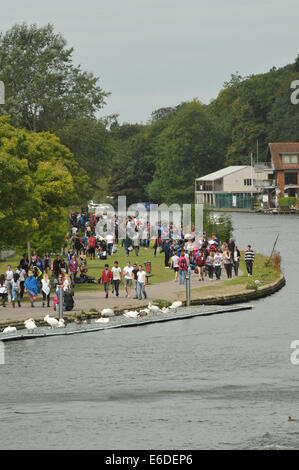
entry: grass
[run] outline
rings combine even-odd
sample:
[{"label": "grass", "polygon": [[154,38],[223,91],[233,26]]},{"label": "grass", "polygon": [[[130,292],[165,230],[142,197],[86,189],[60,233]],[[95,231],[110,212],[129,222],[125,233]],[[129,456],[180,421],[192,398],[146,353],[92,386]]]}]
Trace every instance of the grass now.
[{"label": "grass", "polygon": [[[126,265],[128,260],[130,261],[132,266],[135,262],[144,266],[144,262],[151,261],[153,275],[149,280],[153,284],[170,281],[174,278],[174,274],[173,270],[164,268],[164,253],[157,253],[157,257],[154,257],[154,252],[153,248],[146,249],[140,246],[139,255],[135,256],[135,251],[131,251],[128,258],[126,255],[124,249],[119,242],[118,246],[117,253],[113,253],[111,257],[107,256],[107,260],[100,260],[97,258],[94,260],[87,259],[88,275],[96,279],[100,278],[106,262],[111,269],[115,260],[119,261],[119,266],[123,269]],[[102,291],[104,290],[102,285],[92,283],[90,284],[76,284],[75,289],[75,293],[86,292],[91,292]],[[23,255],[17,255],[5,261],[0,261],[0,274],[5,272],[9,263],[14,271],[16,269]]]},{"label": "grass", "polygon": [[248,288],[250,289],[254,287],[253,284],[255,280],[259,280],[261,284],[258,284],[257,289],[265,285],[269,284],[273,282],[278,278],[281,273],[280,269],[273,266],[271,262],[266,266],[267,258],[261,254],[255,253],[255,260],[253,268],[253,275],[249,279],[247,272],[244,257],[245,252],[241,252],[240,269],[243,273],[242,275],[229,280],[222,281],[218,283],[211,286],[206,286],[194,289],[192,289],[192,292],[199,292],[201,293],[206,292],[210,294],[215,290],[217,293],[217,290],[224,289],[228,286],[232,287],[233,286],[238,286],[242,288]]}]

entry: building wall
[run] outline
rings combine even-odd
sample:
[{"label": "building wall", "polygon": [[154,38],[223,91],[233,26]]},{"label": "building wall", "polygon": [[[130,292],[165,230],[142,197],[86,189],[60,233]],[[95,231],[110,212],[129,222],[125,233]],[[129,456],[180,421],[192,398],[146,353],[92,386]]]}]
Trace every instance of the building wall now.
[{"label": "building wall", "polygon": [[284,171],[277,171],[276,175],[277,179],[277,183],[279,188],[281,192],[279,196],[282,197],[284,196],[284,186],[285,184]]},{"label": "building wall", "polygon": [[252,178],[256,180],[265,180],[265,173],[256,173],[254,170],[252,171],[250,166],[245,168],[228,175],[223,178],[223,191],[228,192],[249,192],[255,191],[255,187],[244,185],[244,180]]}]

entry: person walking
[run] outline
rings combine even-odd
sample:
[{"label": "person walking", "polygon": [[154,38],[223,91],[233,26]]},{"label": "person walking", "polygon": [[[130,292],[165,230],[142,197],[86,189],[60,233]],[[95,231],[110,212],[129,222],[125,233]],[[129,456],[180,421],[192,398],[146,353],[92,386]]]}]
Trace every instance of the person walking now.
[{"label": "person walking", "polygon": [[163,241],[162,248],[164,252],[165,257],[164,262],[164,266],[165,268],[169,268],[169,260],[171,253],[171,244],[169,239],[166,239],[164,243]]},{"label": "person walking", "polygon": [[111,283],[112,277],[112,273],[110,269],[108,264],[105,264],[105,268],[102,272],[101,279],[102,284],[103,282],[104,289],[106,296],[106,298],[108,298],[109,290],[109,286]]},{"label": "person walking", "polygon": [[204,275],[205,259],[204,255],[202,251],[199,251],[198,254],[195,259],[195,263],[198,271],[198,280],[200,281],[204,281]]},{"label": "person walking", "polygon": [[132,245],[135,252],[135,254],[137,257],[139,253],[140,243],[140,237],[137,227],[135,230],[135,233],[132,238]]},{"label": "person walking", "polygon": [[76,261],[75,256],[72,256],[71,259],[68,264],[70,274],[72,285],[73,286],[75,286],[76,280],[76,276],[79,269],[79,264],[77,260]]},{"label": "person walking", "polygon": [[139,265],[139,268],[137,273],[138,291],[138,299],[141,300],[142,300],[142,293],[143,295],[145,300],[147,298],[146,289],[145,291],[146,274],[144,270],[142,265]]},{"label": "person walking", "polygon": [[209,279],[212,280],[213,280],[214,264],[214,252],[210,251],[205,261],[205,264],[208,270]]},{"label": "person walking", "polygon": [[7,286],[7,282],[4,274],[1,274],[0,277],[0,295],[2,299],[2,306],[5,307],[6,307],[5,302],[7,299],[7,293],[8,295]]},{"label": "person walking", "polygon": [[34,303],[39,293],[39,286],[37,278],[34,276],[33,271],[30,270],[28,273],[28,277],[25,281],[24,285],[26,289],[30,299],[31,304],[31,308],[35,306]]},{"label": "person walking", "polygon": [[17,300],[18,306],[19,307],[21,307],[20,298],[20,286],[19,275],[18,273],[14,273],[13,278],[11,282],[12,292],[12,304],[14,309],[15,307],[15,300]]},{"label": "person walking", "polygon": [[185,257],[185,253],[182,249],[181,254],[181,255],[178,261],[179,269],[179,283],[184,285],[185,281],[188,267],[186,258]]},{"label": "person walking", "polygon": [[246,252],[245,253],[245,262],[248,274],[248,276],[252,276],[253,265],[254,261],[254,252],[251,247],[251,245],[248,245],[248,248]]},{"label": "person walking", "polygon": [[113,288],[112,293],[114,293],[114,289],[117,297],[119,296],[119,287],[121,280],[121,269],[119,266],[118,261],[115,261],[111,271],[112,271],[113,281],[112,279],[113,284]]},{"label": "person walking", "polygon": [[218,248],[214,256],[214,269],[216,277],[216,280],[220,280],[221,276],[221,271],[223,259],[223,257],[220,251],[219,252]]},{"label": "person walking", "polygon": [[228,248],[224,251],[223,256],[223,262],[224,266],[227,276],[228,280],[232,278],[232,272],[233,262],[232,255]]},{"label": "person walking", "polygon": [[126,293],[126,297],[130,298],[130,293],[131,289],[133,274],[133,268],[130,263],[130,261],[128,261],[127,263],[127,267],[126,265],[123,270],[124,276],[125,289]]},{"label": "person walking", "polygon": [[176,282],[178,279],[179,265],[178,263],[179,259],[176,250],[171,258],[171,267],[174,271],[175,275],[174,281]]},{"label": "person walking", "polygon": [[42,289],[43,303],[43,307],[45,307],[45,303],[47,299],[47,307],[50,307],[50,281],[47,273],[45,272],[43,276],[42,283]]},{"label": "person walking", "polygon": [[138,299],[138,277],[137,279],[138,267],[136,263],[133,266],[133,271],[132,271],[134,283],[135,295],[134,299]]},{"label": "person walking", "polygon": [[12,282],[14,273],[12,269],[11,270],[11,265],[8,265],[7,268],[7,270],[5,274],[5,278],[7,282],[8,300],[9,304],[11,302],[11,298]]},{"label": "person walking", "polygon": [[235,276],[238,276],[239,265],[240,257],[240,252],[237,246],[235,244],[233,254],[233,264],[234,268]]},{"label": "person walking", "polygon": [[20,297],[21,301],[23,299],[24,291],[24,284],[26,277],[26,272],[22,267],[20,264],[17,268],[16,272],[19,276],[20,288]]}]

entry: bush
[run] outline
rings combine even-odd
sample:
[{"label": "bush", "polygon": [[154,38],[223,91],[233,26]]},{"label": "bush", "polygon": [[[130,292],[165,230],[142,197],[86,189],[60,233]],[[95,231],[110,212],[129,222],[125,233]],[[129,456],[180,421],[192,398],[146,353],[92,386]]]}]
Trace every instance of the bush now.
[{"label": "bush", "polygon": [[280,201],[280,207],[291,207],[296,205],[297,201],[296,197],[281,197],[279,203]]}]

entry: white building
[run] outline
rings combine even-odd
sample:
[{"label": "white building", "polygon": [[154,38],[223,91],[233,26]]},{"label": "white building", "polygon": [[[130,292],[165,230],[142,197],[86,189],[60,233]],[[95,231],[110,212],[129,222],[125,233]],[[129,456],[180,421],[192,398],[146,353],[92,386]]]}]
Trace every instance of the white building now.
[{"label": "white building", "polygon": [[256,172],[252,166],[230,166],[199,178],[195,179],[195,202],[198,203],[203,199],[205,204],[208,204],[215,208],[240,208],[253,209],[253,205],[254,195],[258,194],[265,178],[264,174],[260,172]]}]

